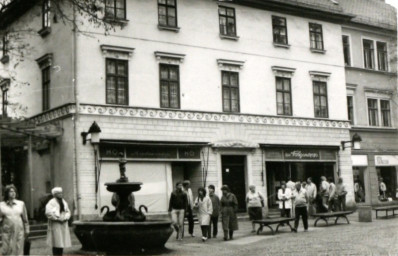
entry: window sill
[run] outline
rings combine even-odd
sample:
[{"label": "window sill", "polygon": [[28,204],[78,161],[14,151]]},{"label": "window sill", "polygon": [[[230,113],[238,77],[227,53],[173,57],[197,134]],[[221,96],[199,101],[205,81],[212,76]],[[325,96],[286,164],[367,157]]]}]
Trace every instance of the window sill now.
[{"label": "window sill", "polygon": [[173,27],[167,26],[159,25],[157,26],[159,30],[161,30],[172,31],[178,33],[180,29],[180,27]]},{"label": "window sill", "polygon": [[284,48],[288,49],[291,47],[289,46],[291,45],[287,44],[273,43],[274,47],[279,48]]},{"label": "window sill", "polygon": [[43,38],[50,34],[51,32],[51,27],[46,27],[42,28],[42,29],[38,31],[38,34]]},{"label": "window sill", "polygon": [[109,18],[105,18],[104,21],[110,24],[114,25],[118,25],[122,27],[128,24],[129,20],[125,19],[117,19]]},{"label": "window sill", "polygon": [[388,127],[370,126],[354,126],[354,124],[351,128],[352,131],[359,131],[357,132],[364,131],[373,132],[396,133],[398,130],[397,128],[393,127]]},{"label": "window sill", "polygon": [[326,52],[326,50],[317,49],[311,48],[310,47],[310,51],[313,53],[325,54]]},{"label": "window sill", "polygon": [[1,63],[4,64],[8,63],[9,61],[9,56],[8,55],[4,55],[0,60]]},{"label": "window sill", "polygon": [[221,39],[225,39],[237,41],[239,40],[239,36],[236,36],[224,35],[221,34],[219,35]]}]

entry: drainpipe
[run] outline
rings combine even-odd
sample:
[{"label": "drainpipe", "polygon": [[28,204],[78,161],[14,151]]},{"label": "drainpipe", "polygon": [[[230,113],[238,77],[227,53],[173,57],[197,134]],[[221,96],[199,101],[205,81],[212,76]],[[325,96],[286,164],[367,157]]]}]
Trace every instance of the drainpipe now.
[{"label": "drainpipe", "polygon": [[75,157],[74,165],[75,163],[74,170],[74,179],[76,186],[76,190],[74,194],[74,200],[76,204],[77,209],[78,219],[81,220],[81,197],[80,193],[81,191],[79,183],[80,183],[78,167],[79,166],[79,162],[77,146],[79,139],[78,123],[79,117],[79,106],[80,108],[79,99],[79,95],[77,79],[77,36],[76,13],[76,8],[73,4],[73,24],[72,55],[72,60],[73,70],[72,68],[73,76],[73,83],[75,106],[75,112],[73,122],[74,120],[74,159]]}]

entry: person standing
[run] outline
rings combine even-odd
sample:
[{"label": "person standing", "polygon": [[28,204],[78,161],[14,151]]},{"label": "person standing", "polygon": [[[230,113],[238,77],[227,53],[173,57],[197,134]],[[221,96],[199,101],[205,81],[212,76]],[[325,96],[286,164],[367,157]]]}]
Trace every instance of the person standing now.
[{"label": "person standing", "polygon": [[261,192],[256,192],[256,189],[254,185],[249,185],[249,190],[246,196],[246,200],[247,208],[250,220],[252,221],[252,233],[256,232],[255,231],[255,225],[254,220],[261,220],[262,218],[262,209],[264,202],[264,197],[259,193]]},{"label": "person standing", "polygon": [[381,176],[379,180],[379,184],[380,196],[381,200],[386,200],[386,190],[387,192],[386,184],[384,182],[382,177]]},{"label": "person standing", "polygon": [[298,230],[300,215],[302,219],[304,227],[304,232],[308,231],[308,216],[307,209],[308,199],[307,195],[306,190],[302,188],[301,182],[297,182],[299,183],[296,183],[296,189],[293,193],[294,201],[295,215],[294,230],[292,231],[297,232],[297,228]]},{"label": "person standing", "polygon": [[238,208],[238,202],[236,196],[232,193],[231,193],[229,188],[226,184],[221,187],[222,194],[221,203],[221,211],[222,223],[224,234],[224,241],[228,240],[228,234],[231,241],[233,238],[233,234],[235,230],[238,230],[238,223],[237,219],[236,212]]},{"label": "person standing", "polygon": [[336,199],[335,201],[337,195],[336,194],[336,185],[335,185],[332,177],[330,177],[328,178],[329,184],[329,193],[328,208],[328,212],[335,211],[335,209],[334,208]]},{"label": "person standing", "polygon": [[212,203],[213,211],[211,215],[209,228],[208,231],[208,238],[211,238],[211,226],[213,226],[213,230],[212,235],[213,233],[213,238],[216,238],[218,233],[218,220],[220,209],[220,201],[219,197],[215,194],[215,189],[214,185],[208,185],[209,197],[210,198]]},{"label": "person standing", "polygon": [[330,185],[327,181],[325,176],[321,176],[321,182],[319,192],[320,190],[320,194],[322,201],[322,205],[326,210],[326,211],[328,210],[329,194],[329,189]]},{"label": "person standing", "polygon": [[54,187],[51,192],[54,198],[47,203],[45,212],[48,219],[47,244],[52,247],[53,255],[62,255],[64,248],[71,247],[71,241],[69,228],[68,221],[71,215],[67,202],[63,198],[63,191],[61,187]]},{"label": "person standing", "polygon": [[195,237],[194,233],[194,227],[193,210],[194,202],[193,204],[194,199],[193,198],[193,194],[191,188],[191,184],[189,180],[185,180],[183,183],[183,190],[187,195],[188,203],[186,213],[186,217],[188,221],[188,230],[191,237]]},{"label": "person standing", "polygon": [[2,236],[2,240],[1,255],[24,255],[24,243],[27,238],[29,234],[29,225],[26,208],[24,202],[16,199],[17,195],[17,188],[13,185],[9,185],[5,187],[4,201],[0,202],[0,215]]},{"label": "person standing", "polygon": [[336,193],[337,197],[336,202],[336,207],[335,207],[337,211],[346,211],[346,196],[347,192],[344,182],[343,184],[343,180],[340,176],[338,179],[338,183],[336,185]]},{"label": "person standing", "polygon": [[281,187],[278,191],[279,207],[281,213],[281,217],[290,217],[291,215],[291,205],[292,207],[291,201],[292,193],[290,189],[286,187],[286,182],[284,181],[281,182]]},{"label": "person standing", "polygon": [[208,235],[211,215],[213,211],[212,203],[210,198],[206,195],[206,190],[202,187],[201,186],[198,190],[198,196],[195,201],[194,209],[196,209],[197,210],[198,218],[199,225],[201,226],[202,236],[202,241],[204,242],[208,239]]},{"label": "person standing", "polygon": [[177,182],[175,191],[172,192],[170,198],[169,204],[169,208],[168,210],[171,215],[173,226],[177,234],[176,238],[178,239],[176,240],[182,240],[183,228],[183,224],[185,215],[185,211],[188,206],[188,202],[187,195],[182,189],[183,187],[182,182]]},{"label": "person standing", "polygon": [[[287,180],[288,180],[286,184],[286,187],[289,188],[293,196],[293,192],[295,191],[295,185],[296,183],[292,181],[291,177],[289,176]],[[291,216],[295,217],[295,211],[294,207],[292,207],[291,212]],[[291,205],[295,204],[294,203],[294,199],[291,195]]]},{"label": "person standing", "polygon": [[307,184],[306,188],[308,200],[309,200],[308,205],[308,215],[310,216],[315,213],[316,213],[315,202],[317,194],[317,190],[316,185],[312,182],[312,178],[311,177],[307,179]]}]

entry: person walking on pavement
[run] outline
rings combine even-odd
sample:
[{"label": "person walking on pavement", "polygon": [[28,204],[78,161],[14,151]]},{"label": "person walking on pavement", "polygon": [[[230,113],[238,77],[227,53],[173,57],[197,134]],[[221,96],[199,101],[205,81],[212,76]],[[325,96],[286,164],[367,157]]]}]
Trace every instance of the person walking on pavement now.
[{"label": "person walking on pavement", "polygon": [[72,247],[68,221],[71,215],[67,202],[63,198],[63,191],[61,187],[56,187],[51,190],[54,197],[47,203],[45,212],[48,219],[47,244],[52,247],[53,255],[62,255],[64,248]]},{"label": "person walking on pavement", "polygon": [[254,185],[249,185],[249,190],[246,196],[246,200],[247,208],[250,220],[252,221],[252,233],[256,232],[255,231],[255,225],[254,220],[261,220],[262,218],[262,209],[264,202],[264,197],[259,193],[261,192],[256,192],[256,189]]},{"label": "person walking on pavement", "polygon": [[328,207],[328,211],[330,212],[335,211],[334,207],[335,205],[336,189],[336,185],[335,185],[332,177],[330,177],[328,178],[329,184],[329,194]]},{"label": "person walking on pavement", "polygon": [[292,193],[290,189],[286,187],[286,182],[284,181],[281,182],[281,187],[278,191],[279,207],[281,213],[281,217],[290,217],[291,215],[291,205],[292,207],[291,201]]},{"label": "person walking on pavement", "polygon": [[343,184],[343,180],[340,176],[338,179],[338,183],[336,185],[336,193],[337,197],[336,202],[336,207],[335,207],[337,211],[346,211],[346,196],[347,192],[344,182]]},{"label": "person walking on pavement", "polygon": [[[292,195],[295,190],[296,190],[295,185],[296,183],[292,181],[291,177],[289,176],[287,180],[288,180],[286,184],[286,187],[289,188],[292,193]],[[291,216],[294,217],[295,215],[295,211],[294,207],[292,207],[291,212]],[[292,197],[290,198],[292,206],[294,203],[294,198]]]},{"label": "person walking on pavement", "polygon": [[209,228],[208,231],[208,238],[211,238],[211,228],[213,225],[213,230],[212,235],[213,233],[213,238],[216,238],[218,233],[218,221],[220,209],[220,201],[219,197],[215,194],[215,189],[214,185],[208,185],[209,197],[210,198],[212,203],[213,211],[211,215]]},{"label": "person walking on pavement", "polygon": [[299,182],[297,183],[296,184],[296,189],[293,193],[294,200],[295,216],[294,228],[293,231],[297,233],[297,228],[298,230],[300,215],[302,219],[304,227],[304,232],[308,231],[308,213],[307,211],[308,197],[305,189],[303,189],[301,183]]},{"label": "person walking on pavement", "polygon": [[4,200],[0,204],[0,212],[2,244],[1,249],[1,255],[24,255],[24,243],[27,238],[29,234],[29,225],[26,208],[24,202],[16,199],[17,195],[17,188],[13,185],[8,185],[5,189]]},{"label": "person walking on pavement", "polygon": [[312,182],[312,178],[311,177],[307,179],[307,183],[306,188],[308,200],[309,200],[308,205],[308,215],[310,216],[315,213],[316,213],[315,202],[317,194],[317,190],[316,185]]},{"label": "person walking on pavement", "polygon": [[173,226],[177,234],[176,238],[178,239],[176,240],[182,240],[183,228],[183,224],[185,215],[185,211],[188,206],[188,202],[187,195],[182,189],[182,182],[177,182],[176,185],[176,190],[171,193],[169,204],[169,208],[168,210],[171,216]]},{"label": "person walking on pavement", "polygon": [[202,187],[201,186],[198,190],[198,196],[195,201],[194,208],[197,212],[198,220],[200,227],[201,225],[202,237],[202,241],[205,242],[208,238],[208,233],[210,222],[211,215],[213,211],[212,203],[210,198],[206,195],[206,190]]},{"label": "person walking on pavement", "polygon": [[231,193],[229,188],[226,184],[221,187],[222,194],[221,203],[221,211],[222,223],[224,234],[224,241],[228,241],[228,234],[231,241],[233,238],[233,234],[235,230],[238,230],[238,222],[236,214],[236,212],[238,208],[238,202],[236,196],[232,193]]},{"label": "person walking on pavement", "polygon": [[328,210],[329,194],[329,190],[330,184],[326,181],[326,177],[325,176],[321,176],[321,182],[319,192],[320,190],[320,194],[322,201],[322,205],[326,211]]},{"label": "person walking on pavement", "polygon": [[191,184],[189,180],[185,180],[183,183],[183,190],[187,195],[188,200],[188,204],[186,212],[186,217],[188,221],[188,230],[191,237],[195,237],[194,232],[194,228],[193,209],[194,203],[193,194],[191,188]]}]

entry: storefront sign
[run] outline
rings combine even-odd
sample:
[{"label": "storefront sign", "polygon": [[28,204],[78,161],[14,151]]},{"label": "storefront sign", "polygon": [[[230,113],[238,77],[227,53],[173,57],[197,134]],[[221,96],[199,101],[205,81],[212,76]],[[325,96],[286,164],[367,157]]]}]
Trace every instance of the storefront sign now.
[{"label": "storefront sign", "polygon": [[320,159],[319,151],[305,150],[298,150],[295,149],[291,150],[285,150],[284,153],[284,158],[287,159],[295,159],[302,160],[300,159],[311,160],[315,160]]},{"label": "storefront sign", "polygon": [[367,155],[353,155],[351,156],[352,166],[357,167],[364,166],[368,166],[368,160]]},{"label": "storefront sign", "polygon": [[376,155],[375,158],[375,165],[378,166],[398,166],[398,155]]},{"label": "storefront sign", "polygon": [[200,159],[201,147],[179,147],[175,146],[137,145],[117,145],[107,144],[105,145],[100,145],[100,156],[103,158],[119,158],[124,155],[128,158],[135,159],[168,159],[172,160],[185,159],[183,160],[192,159]]}]

